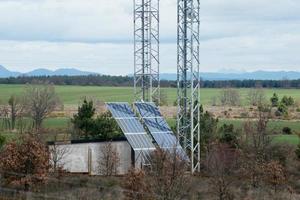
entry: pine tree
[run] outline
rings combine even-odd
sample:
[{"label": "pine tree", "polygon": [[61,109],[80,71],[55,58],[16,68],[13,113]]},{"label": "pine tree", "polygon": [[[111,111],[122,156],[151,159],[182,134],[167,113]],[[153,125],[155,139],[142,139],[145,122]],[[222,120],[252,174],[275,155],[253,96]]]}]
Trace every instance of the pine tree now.
[{"label": "pine tree", "polygon": [[277,107],[279,103],[279,98],[277,94],[275,93],[274,93],[270,100],[271,101],[272,107]]},{"label": "pine tree", "polygon": [[89,102],[85,99],[82,105],[78,107],[78,114],[76,114],[74,115],[72,120],[71,120],[75,127],[82,131],[86,139],[89,135],[93,128],[94,123],[94,119],[93,118],[95,114],[96,111],[93,104],[93,101],[89,101]]}]

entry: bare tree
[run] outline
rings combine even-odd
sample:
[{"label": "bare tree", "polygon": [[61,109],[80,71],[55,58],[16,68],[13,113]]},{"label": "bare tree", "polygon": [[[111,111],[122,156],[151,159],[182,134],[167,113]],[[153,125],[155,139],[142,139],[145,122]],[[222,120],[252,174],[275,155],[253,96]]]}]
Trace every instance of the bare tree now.
[{"label": "bare tree", "polygon": [[225,89],[223,89],[220,93],[219,97],[221,104],[221,105],[225,106],[226,105],[232,106],[236,106],[240,105],[241,101],[239,91],[235,89],[229,88]]},{"label": "bare tree", "polygon": [[9,130],[11,126],[9,118],[9,108],[6,106],[2,106],[0,109],[0,117],[2,120],[2,126],[1,124],[2,129],[7,130],[8,128]]},{"label": "bare tree", "polygon": [[254,88],[249,90],[247,95],[247,99],[250,105],[257,106],[264,104],[264,103],[266,100],[266,96],[264,90],[261,88]]},{"label": "bare tree", "polygon": [[241,144],[242,150],[243,155],[241,161],[241,166],[243,174],[248,178],[249,178],[253,187],[258,187],[262,183],[264,176],[263,178],[264,171],[262,167],[267,161],[269,155],[268,149],[270,149],[271,141],[269,135],[268,137],[268,132],[267,127],[269,119],[270,112],[268,108],[259,106],[258,119],[256,122],[249,121],[244,124],[243,130],[245,134],[245,138],[242,145]]},{"label": "bare tree", "polygon": [[55,92],[55,87],[50,84],[46,83],[44,84],[37,84],[27,85],[25,93],[24,101],[25,103],[25,108],[32,118],[34,122],[34,127],[38,130],[41,128],[43,120],[47,117],[47,115],[54,111],[59,102],[59,98]]},{"label": "bare tree", "polygon": [[210,152],[208,152],[206,163],[206,166],[208,170],[210,177],[210,182],[214,193],[215,193],[219,200],[228,200],[233,199],[233,196],[230,190],[230,186],[231,186],[233,180],[231,178],[233,175],[234,171],[237,167],[237,161],[238,155],[237,151],[226,144],[215,144]]},{"label": "bare tree", "polygon": [[104,146],[100,147],[100,155],[98,160],[98,164],[99,168],[98,170],[100,174],[107,176],[109,176],[116,175],[117,173],[118,168],[120,164],[120,161],[119,154],[117,151],[115,147],[113,147],[112,142],[107,142]]},{"label": "bare tree", "polygon": [[22,102],[21,98],[15,95],[11,95],[8,101],[8,102],[10,109],[11,126],[11,129],[15,130],[16,122],[17,118],[21,116],[24,110],[23,102]]},{"label": "bare tree", "polygon": [[213,106],[217,106],[217,98],[218,97],[214,96],[211,98],[211,105]]},{"label": "bare tree", "polygon": [[50,162],[52,166],[51,166],[54,173],[56,173],[63,168],[66,163],[65,159],[71,152],[69,147],[61,143],[57,142],[57,136],[56,134],[53,145],[49,146],[50,158]]},{"label": "bare tree", "polygon": [[159,101],[160,105],[161,106],[167,106],[168,104],[168,95],[166,91],[167,90],[161,90],[160,95],[160,103]]},{"label": "bare tree", "polygon": [[185,159],[180,155],[176,152],[176,148],[174,148],[174,151],[167,151],[160,149],[156,150],[151,156],[151,170],[146,170],[147,183],[148,182],[151,189],[152,193],[156,195],[154,199],[163,200],[172,200],[181,199],[187,196],[190,184],[188,175],[186,174],[187,168],[187,163]]},{"label": "bare tree", "polygon": [[253,150],[257,153],[255,154],[259,155],[265,156],[266,152],[266,149],[270,146],[271,142],[269,135],[268,137],[268,132],[267,128],[269,120],[271,110],[267,107],[269,106],[261,105],[258,109],[258,120],[253,124],[254,128],[254,130],[250,132],[246,132],[246,136],[250,137],[250,141],[248,141],[249,146],[253,145]]},{"label": "bare tree", "polygon": [[186,173],[187,171],[187,162],[182,156],[177,153],[175,147],[173,151],[166,151],[162,149],[158,149],[150,155],[150,159],[151,167],[138,171],[130,171],[127,176],[125,180],[125,189],[133,191],[133,192],[124,191],[127,199],[146,199],[169,200],[188,199],[188,195],[191,184],[190,181],[190,175]]}]

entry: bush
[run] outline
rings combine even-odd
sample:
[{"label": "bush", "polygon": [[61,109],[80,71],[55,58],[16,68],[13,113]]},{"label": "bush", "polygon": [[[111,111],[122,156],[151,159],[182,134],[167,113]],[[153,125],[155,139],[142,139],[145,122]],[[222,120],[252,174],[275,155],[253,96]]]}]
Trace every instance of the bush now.
[{"label": "bush", "polygon": [[41,183],[45,182],[48,175],[49,170],[50,166],[49,164],[50,154],[46,146],[34,135],[23,135],[18,142],[14,141],[7,144],[1,153],[0,168],[3,172],[9,172],[3,176],[9,185],[10,184],[17,186],[23,186],[25,190],[28,190],[30,186],[34,186]]},{"label": "bush", "polygon": [[0,135],[0,150],[1,148],[5,143],[6,139],[4,136]]},{"label": "bush", "polygon": [[[200,140],[202,149],[205,149],[210,142],[210,141],[215,140],[215,138],[217,130],[218,119],[215,119],[212,114],[206,111],[206,112],[203,111],[203,107],[201,105],[200,112],[200,120],[201,134],[201,138]],[[176,131],[176,128],[175,129]]]},{"label": "bush", "polygon": [[277,109],[276,116],[279,116],[288,115],[288,110],[287,106],[283,103],[280,103]]},{"label": "bush", "polygon": [[300,144],[298,144],[297,149],[296,148],[295,153],[298,159],[300,159]]},{"label": "bush", "polygon": [[285,105],[286,106],[293,106],[295,102],[293,98],[290,96],[291,97],[284,96],[281,101],[281,103]]},{"label": "bush", "polygon": [[286,166],[288,163],[289,165],[288,159],[290,158],[293,151],[294,147],[286,144],[272,144],[267,150],[267,160],[272,161],[270,160],[278,161],[281,165]]},{"label": "bush", "polygon": [[248,118],[249,116],[247,112],[242,112],[240,115],[241,118]]},{"label": "bush", "polygon": [[272,107],[277,107],[278,105],[279,98],[277,94],[275,93],[274,93],[270,100],[271,102]]},{"label": "bush", "polygon": [[292,133],[292,129],[289,127],[285,127],[282,129],[282,133],[287,135],[291,135]]},{"label": "bush", "polygon": [[228,124],[223,124],[218,131],[220,135],[220,142],[226,144],[230,145],[232,147],[236,147],[238,144],[237,133],[234,128],[234,126],[233,124],[227,125]]},{"label": "bush", "polygon": [[122,136],[122,132],[118,125],[109,112],[107,112],[100,115],[93,121],[93,125],[91,135],[93,138],[104,139],[111,139]]},{"label": "bush", "polygon": [[264,177],[265,183],[266,183],[273,187],[274,191],[277,192],[279,186],[285,185],[286,181],[286,179],[284,171],[284,167],[277,161],[270,161],[270,162],[263,164]]},{"label": "bush", "polygon": [[280,111],[276,110],[275,112],[275,116],[279,117],[283,115],[282,114]]},{"label": "bush", "polygon": [[295,102],[294,99],[290,96],[288,99],[288,103],[290,103],[287,105],[292,106],[296,103]]}]

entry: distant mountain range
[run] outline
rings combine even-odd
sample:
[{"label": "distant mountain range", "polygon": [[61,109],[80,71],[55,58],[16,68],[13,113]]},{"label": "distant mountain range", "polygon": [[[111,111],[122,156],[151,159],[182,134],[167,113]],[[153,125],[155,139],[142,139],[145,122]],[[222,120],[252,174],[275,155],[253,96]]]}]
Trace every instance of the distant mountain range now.
[{"label": "distant mountain range", "polygon": [[7,70],[6,68],[0,65],[0,78],[14,77],[23,76],[65,76],[63,75],[70,76],[82,76],[94,74],[98,74],[94,72],[81,71],[74,68],[63,68],[52,71],[52,70],[45,69],[41,68],[25,73],[16,72]]},{"label": "distant mountain range", "polygon": [[[230,73],[218,72],[214,73],[210,72],[203,72],[199,74],[203,80],[272,80],[295,79],[300,79],[300,72],[292,71],[256,71],[254,72],[242,72]],[[84,76],[93,74],[95,75],[99,73],[85,71],[81,71],[77,69],[73,68],[64,68],[58,69],[54,71],[42,68],[38,69],[25,73],[10,71],[4,67],[0,65],[0,78],[14,77],[23,76],[61,76],[65,75],[70,76]],[[160,76],[161,80],[176,80],[178,76],[174,73],[162,73]],[[133,76],[132,75],[127,76]]]}]

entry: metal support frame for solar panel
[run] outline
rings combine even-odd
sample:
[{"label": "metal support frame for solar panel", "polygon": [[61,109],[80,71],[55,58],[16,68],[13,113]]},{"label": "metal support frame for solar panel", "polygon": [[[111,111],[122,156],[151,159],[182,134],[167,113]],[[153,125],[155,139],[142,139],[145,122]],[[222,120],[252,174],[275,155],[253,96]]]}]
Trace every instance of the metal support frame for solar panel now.
[{"label": "metal support frame for solar panel", "polygon": [[136,102],[135,104],[134,102],[135,110],[137,111],[141,118],[144,124],[147,128],[149,132],[152,136],[160,148],[169,152],[174,153],[174,152],[183,159],[188,159],[188,158],[182,147],[180,145],[176,137],[173,132],[164,118],[161,114],[157,106],[152,102]]},{"label": "metal support frame for solar panel", "polygon": [[159,62],[159,0],[134,0],[134,95],[136,101],[147,101],[159,103],[160,97],[160,93]]},{"label": "metal support frame for solar panel", "polygon": [[180,142],[186,151],[190,155],[191,163],[191,169],[192,173],[200,171],[200,97],[200,86],[199,67],[200,63],[199,58],[199,38],[200,16],[200,0],[178,0],[178,18],[177,53],[177,92],[178,96],[177,103],[178,101],[177,124],[177,134]]},{"label": "metal support frame for solar panel", "polygon": [[106,103],[108,109],[111,113],[114,118],[117,122],[119,126],[122,130],[130,145],[134,151],[137,155],[135,159],[135,161],[139,158],[141,158],[141,161],[143,165],[149,165],[150,163],[149,159],[150,155],[150,153],[156,149],[153,143],[152,138],[148,135],[143,127],[143,126],[135,115],[130,106],[128,103]]}]

